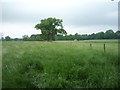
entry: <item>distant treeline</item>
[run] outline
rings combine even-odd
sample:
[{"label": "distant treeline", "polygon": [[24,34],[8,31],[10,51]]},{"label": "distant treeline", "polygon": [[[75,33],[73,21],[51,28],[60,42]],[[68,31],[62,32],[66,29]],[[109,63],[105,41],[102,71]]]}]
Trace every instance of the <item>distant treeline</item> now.
[{"label": "distant treeline", "polygon": [[[55,38],[55,40],[86,40],[101,39],[120,39],[120,31],[113,32],[115,31],[112,30],[108,30],[105,32],[100,32],[87,35],[89,34],[83,34],[81,35],[77,33],[73,35],[72,34],[63,36],[64,35],[57,35]],[[1,38],[3,42],[4,41],[45,41],[45,38],[44,40],[42,34],[35,34],[37,35],[34,34],[29,37],[28,35],[24,35],[22,39],[16,38],[13,39],[8,36],[7,35],[4,39],[3,37]]]}]

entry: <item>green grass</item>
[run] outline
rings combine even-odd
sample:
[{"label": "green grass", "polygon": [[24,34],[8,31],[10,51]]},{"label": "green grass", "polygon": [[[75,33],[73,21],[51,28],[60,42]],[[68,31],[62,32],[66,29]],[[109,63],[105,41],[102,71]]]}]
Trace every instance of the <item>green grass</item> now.
[{"label": "green grass", "polygon": [[119,76],[118,69],[119,68],[118,61],[118,43],[115,43],[115,39],[113,42],[111,41],[108,43],[106,43],[106,52],[104,52],[103,47],[103,45],[106,40],[101,40],[102,42],[98,41],[99,43],[92,42],[92,49],[90,46],[91,41],[69,41],[43,42],[34,41],[28,42],[19,41],[17,42],[11,41],[6,42],[8,41],[3,42],[3,50],[2,54],[3,54],[2,58],[3,58],[2,64],[3,74],[2,82],[3,84],[3,88],[114,88],[119,87],[118,83],[120,79],[119,80],[118,74]]}]

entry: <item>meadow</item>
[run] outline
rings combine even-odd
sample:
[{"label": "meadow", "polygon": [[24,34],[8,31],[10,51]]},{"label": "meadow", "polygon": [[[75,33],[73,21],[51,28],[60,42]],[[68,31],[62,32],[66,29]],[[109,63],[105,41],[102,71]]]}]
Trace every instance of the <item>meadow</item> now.
[{"label": "meadow", "polygon": [[[118,77],[120,74],[118,71],[119,67],[118,60],[118,41],[116,40],[85,40],[83,41],[56,41],[52,42],[32,41],[3,41],[2,44],[2,87],[5,88],[115,88],[119,87],[119,84],[120,78]],[[103,46],[104,42],[106,46],[106,51],[104,52]],[[92,45],[92,47],[90,47],[90,42]]]}]

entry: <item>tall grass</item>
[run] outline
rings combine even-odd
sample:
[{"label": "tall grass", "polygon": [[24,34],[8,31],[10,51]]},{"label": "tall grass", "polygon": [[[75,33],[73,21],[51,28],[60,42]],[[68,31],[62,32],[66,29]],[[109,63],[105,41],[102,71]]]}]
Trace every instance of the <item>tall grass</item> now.
[{"label": "tall grass", "polygon": [[20,41],[22,42],[3,42],[3,82],[3,88],[115,88],[119,86],[118,83],[120,79],[119,80],[118,73],[119,75],[118,69],[119,65],[118,64],[118,50],[117,43],[112,43],[106,44],[106,52],[103,51],[103,43],[93,43],[93,47],[91,49],[89,43],[77,42],[36,42],[38,41],[32,42],[24,42]]}]

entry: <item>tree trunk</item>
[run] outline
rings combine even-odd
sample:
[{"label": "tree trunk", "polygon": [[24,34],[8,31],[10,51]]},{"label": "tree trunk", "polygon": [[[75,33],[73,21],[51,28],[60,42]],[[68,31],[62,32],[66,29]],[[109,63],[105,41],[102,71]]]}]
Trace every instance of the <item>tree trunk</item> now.
[{"label": "tree trunk", "polygon": [[50,43],[52,40],[52,36],[49,32],[48,38],[47,38]]}]

